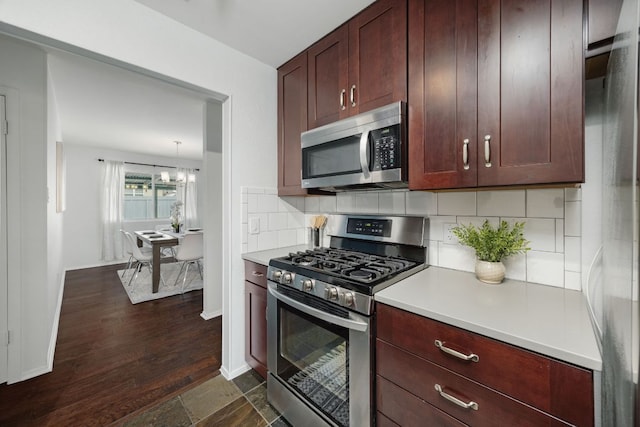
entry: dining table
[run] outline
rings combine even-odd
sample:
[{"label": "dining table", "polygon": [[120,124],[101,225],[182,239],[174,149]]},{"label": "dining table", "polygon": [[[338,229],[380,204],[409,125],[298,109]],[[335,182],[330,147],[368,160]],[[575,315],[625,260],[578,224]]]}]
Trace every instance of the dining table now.
[{"label": "dining table", "polygon": [[133,231],[137,238],[137,246],[141,247],[146,243],[152,247],[152,292],[157,293],[159,288],[160,274],[160,268],[161,248],[164,246],[174,246],[179,244],[179,238],[171,233],[159,231],[147,230],[140,231]]}]

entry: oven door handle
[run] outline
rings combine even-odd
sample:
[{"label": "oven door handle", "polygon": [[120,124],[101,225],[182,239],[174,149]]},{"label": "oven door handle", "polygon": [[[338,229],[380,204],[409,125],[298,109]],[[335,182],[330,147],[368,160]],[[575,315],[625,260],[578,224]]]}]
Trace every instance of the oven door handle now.
[{"label": "oven door handle", "polygon": [[333,324],[357,331],[364,332],[368,329],[368,322],[361,320],[356,320],[362,318],[351,312],[351,316],[356,317],[356,319],[347,319],[327,313],[299,302],[279,292],[275,289],[275,285],[268,283],[268,289],[269,293],[279,300],[311,316],[318,318],[327,322]]}]

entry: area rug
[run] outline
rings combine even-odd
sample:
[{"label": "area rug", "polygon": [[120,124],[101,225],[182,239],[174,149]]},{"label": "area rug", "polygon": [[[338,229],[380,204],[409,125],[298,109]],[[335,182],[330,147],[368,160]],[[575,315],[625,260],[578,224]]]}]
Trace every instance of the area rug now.
[{"label": "area rug", "polygon": [[[161,264],[161,275],[164,281],[160,280],[158,292],[152,293],[151,275],[147,267],[143,267],[129,287],[128,284],[132,274],[135,274],[135,268],[128,269],[122,278],[123,269],[117,272],[124,288],[127,293],[132,304],[168,297],[182,293],[183,274],[180,276],[180,280],[173,286],[180,271],[181,263],[165,263]],[[189,268],[184,289],[184,293],[203,288],[203,282],[196,266],[193,263]]]}]

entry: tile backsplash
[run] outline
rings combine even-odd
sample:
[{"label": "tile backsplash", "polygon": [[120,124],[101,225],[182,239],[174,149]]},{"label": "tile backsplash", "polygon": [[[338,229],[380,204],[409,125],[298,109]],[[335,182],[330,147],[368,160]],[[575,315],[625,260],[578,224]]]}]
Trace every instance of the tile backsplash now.
[{"label": "tile backsplash", "polygon": [[254,251],[306,243],[306,228],[311,216],[319,214],[344,213],[422,215],[430,218],[429,261],[431,265],[473,272],[475,259],[473,250],[448,239],[447,227],[458,224],[480,224],[486,219],[496,224],[501,220],[525,222],[525,236],[530,242],[531,251],[504,260],[509,278],[577,290],[581,290],[581,192],[580,188],[536,189],[493,191],[449,192],[435,193],[403,190],[351,192],[339,193],[335,196],[293,197],[278,197],[276,188],[248,188],[242,188],[243,237],[243,252]]}]

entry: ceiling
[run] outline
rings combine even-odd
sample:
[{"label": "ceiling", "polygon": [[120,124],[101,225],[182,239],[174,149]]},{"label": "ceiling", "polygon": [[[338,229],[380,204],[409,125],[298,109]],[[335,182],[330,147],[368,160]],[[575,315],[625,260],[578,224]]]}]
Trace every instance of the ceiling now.
[{"label": "ceiling", "polygon": [[136,0],[136,1],[250,56],[276,68],[334,29],[374,1],[372,0],[263,0],[259,1],[243,0]]},{"label": "ceiling", "polygon": [[206,97],[168,83],[111,65],[63,52],[56,51],[49,54],[48,66],[55,95],[63,142],[68,143],[109,148],[109,149],[170,157],[177,156],[175,140],[180,141],[179,158],[201,159],[203,142],[203,110]]},{"label": "ceiling", "polygon": [[[181,141],[179,152],[180,158],[201,159],[203,139],[203,110],[206,96],[121,68],[61,51],[50,51],[49,67],[57,104],[63,142],[169,157],[176,157],[176,140]],[[249,1],[245,0],[135,0],[140,3],[273,67],[277,67],[335,28],[372,2],[372,0],[324,0],[320,1],[288,0]]]}]

